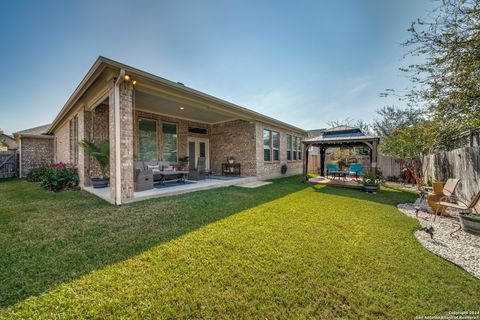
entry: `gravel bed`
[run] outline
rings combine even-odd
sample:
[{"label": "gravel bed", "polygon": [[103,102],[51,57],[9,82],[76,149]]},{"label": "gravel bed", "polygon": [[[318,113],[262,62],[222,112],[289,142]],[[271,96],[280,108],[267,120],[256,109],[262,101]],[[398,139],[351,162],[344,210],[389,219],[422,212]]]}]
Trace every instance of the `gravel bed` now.
[{"label": "gravel bed", "polygon": [[420,210],[416,218],[415,208],[413,204],[398,204],[398,209],[405,214],[418,220],[423,228],[433,227],[433,238],[426,232],[422,230],[417,230],[414,234],[418,241],[428,250],[456,264],[464,269],[480,280],[480,236],[474,235],[461,230],[461,226],[456,213],[446,211],[451,217],[437,217],[435,223],[433,214]]}]

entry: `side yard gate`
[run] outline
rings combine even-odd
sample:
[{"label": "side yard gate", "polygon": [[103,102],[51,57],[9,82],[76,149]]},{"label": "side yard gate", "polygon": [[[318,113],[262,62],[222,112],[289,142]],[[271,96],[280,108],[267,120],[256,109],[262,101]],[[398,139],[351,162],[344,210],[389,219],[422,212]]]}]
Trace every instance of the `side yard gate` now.
[{"label": "side yard gate", "polygon": [[0,179],[3,178],[8,178],[13,177],[17,175],[18,164],[18,160],[17,153],[8,151],[6,152],[0,152]]}]

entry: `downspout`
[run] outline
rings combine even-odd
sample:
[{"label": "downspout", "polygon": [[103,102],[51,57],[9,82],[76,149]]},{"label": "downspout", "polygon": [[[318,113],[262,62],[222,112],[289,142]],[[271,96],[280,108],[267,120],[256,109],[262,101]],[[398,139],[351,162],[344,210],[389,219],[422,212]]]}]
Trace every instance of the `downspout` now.
[{"label": "downspout", "polygon": [[22,138],[20,134],[18,138],[19,160],[19,177],[22,178],[23,178],[23,164],[22,147]]},{"label": "downspout", "polygon": [[119,85],[123,82],[125,74],[125,70],[121,69],[118,77],[115,82],[114,89],[114,110],[115,132],[115,204],[120,206],[122,202],[121,195],[121,158],[120,147],[121,149],[120,138],[121,133],[120,130],[120,92]]}]

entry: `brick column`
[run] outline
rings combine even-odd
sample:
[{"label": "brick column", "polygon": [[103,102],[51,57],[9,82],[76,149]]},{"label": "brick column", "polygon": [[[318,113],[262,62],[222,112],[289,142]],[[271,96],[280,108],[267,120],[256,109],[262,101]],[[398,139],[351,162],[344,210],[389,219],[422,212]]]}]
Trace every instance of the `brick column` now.
[{"label": "brick column", "polygon": [[[83,148],[79,146],[78,153],[78,170],[80,181],[80,186],[90,186],[90,175],[89,156],[86,155]],[[78,140],[79,142],[85,139],[91,139],[91,112],[87,111],[82,108],[78,115]]]},{"label": "brick column", "polygon": [[120,86],[120,115],[121,133],[120,137],[121,153],[121,175],[122,201],[134,198],[133,197],[134,187],[134,180],[133,171],[134,165],[133,161],[134,155],[134,128],[133,105],[133,87],[131,82],[123,82]]},{"label": "brick column", "polygon": [[115,168],[116,168],[115,163],[115,95],[114,80],[113,78],[109,84],[110,87],[109,96],[108,126],[109,133],[108,135],[110,155],[109,160],[109,180],[110,196],[113,201],[116,197],[116,182],[115,175],[116,173]]},{"label": "brick column", "polygon": [[[131,82],[122,82],[119,87],[120,129],[120,164],[121,186],[121,197],[122,202],[133,198],[134,185],[133,176],[133,134],[134,130],[133,105],[133,87]],[[115,97],[115,87],[112,81],[109,97],[109,121],[110,165],[110,184],[111,198],[115,200],[116,194],[116,169],[116,146],[115,141],[116,137],[115,128]]]}]

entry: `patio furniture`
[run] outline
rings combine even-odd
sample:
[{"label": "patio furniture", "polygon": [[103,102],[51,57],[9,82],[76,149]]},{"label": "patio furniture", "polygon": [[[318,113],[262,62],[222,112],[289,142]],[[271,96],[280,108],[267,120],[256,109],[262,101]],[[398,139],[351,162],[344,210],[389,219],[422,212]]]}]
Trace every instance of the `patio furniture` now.
[{"label": "patio furniture", "polygon": [[432,209],[436,214],[440,210],[444,212],[445,208],[437,204],[440,202],[449,202],[453,203],[457,200],[454,194],[460,180],[461,179],[448,179],[445,184],[441,183],[433,182],[433,192],[428,192],[427,197],[427,202]]},{"label": "patio furniture", "polygon": [[[438,202],[439,207],[444,207],[444,209],[439,211],[441,216],[447,207],[448,208],[461,211],[469,211],[467,212],[475,211],[476,213],[480,213],[480,192],[478,192],[472,200],[469,205],[467,205],[463,203],[458,204],[458,203],[445,202],[443,201]],[[434,222],[437,216],[437,211],[434,218]]]},{"label": "patio furniture", "polygon": [[153,177],[153,172],[150,170],[138,170],[140,171],[136,172],[134,184],[134,191],[137,192],[153,189],[154,180]]},{"label": "patio furniture", "polygon": [[346,171],[333,171],[332,170],[331,175],[334,179],[335,177],[339,178],[343,178],[344,182],[346,178],[348,174],[348,172]]},{"label": "patio furniture", "polygon": [[326,164],[326,177],[328,178],[329,175],[334,172],[338,172],[339,170],[338,165],[336,164]]},{"label": "patio furniture", "polygon": [[177,180],[177,182],[185,182],[188,175],[189,175],[189,171],[177,170],[164,170],[159,172],[158,171],[157,175],[159,178],[158,180],[160,184],[164,184],[166,180]]},{"label": "patio furniture", "polygon": [[222,175],[227,176],[240,176],[241,174],[241,167],[240,163],[222,163]]},{"label": "patio furniture", "polygon": [[194,161],[190,162],[189,166],[189,170],[188,177],[190,180],[201,180],[205,179],[206,162],[205,157],[199,157],[197,161],[197,165],[195,168],[195,164]]},{"label": "patio furniture", "polygon": [[362,176],[363,165],[359,163],[353,163],[355,164],[350,164],[349,169],[349,176],[354,176],[357,181],[359,177]]}]

